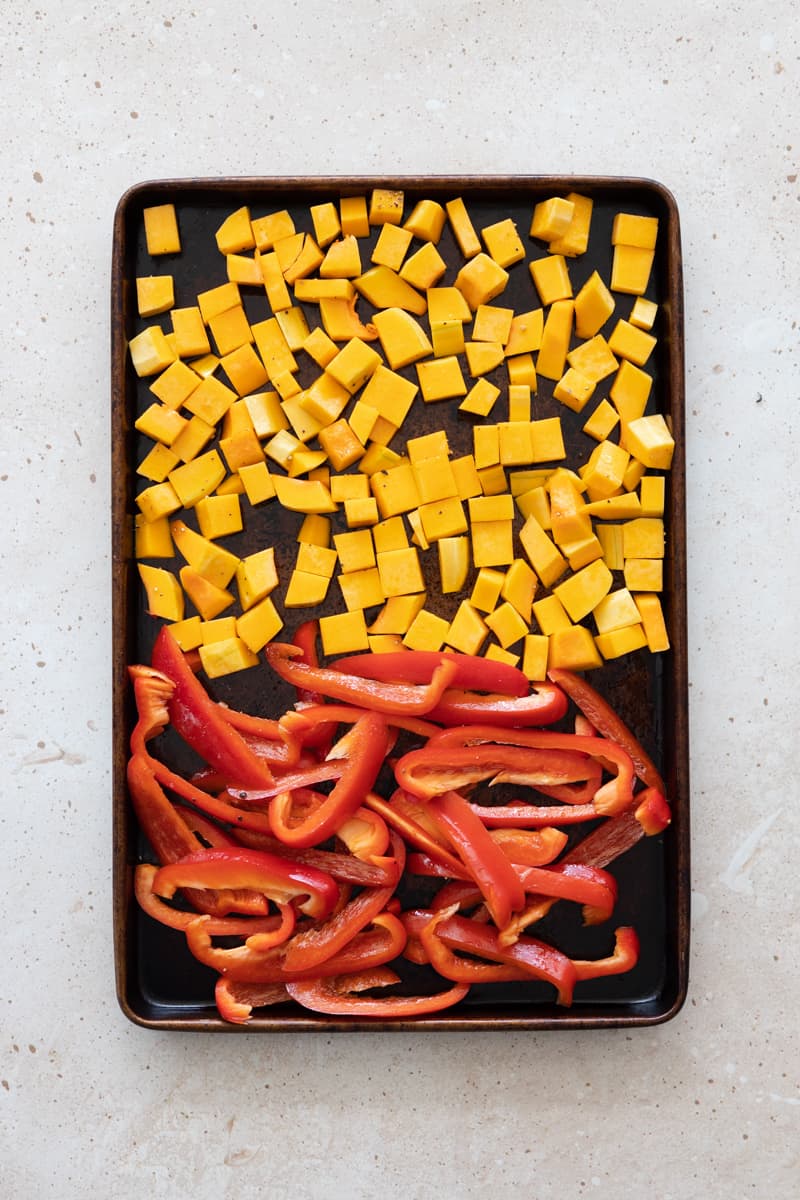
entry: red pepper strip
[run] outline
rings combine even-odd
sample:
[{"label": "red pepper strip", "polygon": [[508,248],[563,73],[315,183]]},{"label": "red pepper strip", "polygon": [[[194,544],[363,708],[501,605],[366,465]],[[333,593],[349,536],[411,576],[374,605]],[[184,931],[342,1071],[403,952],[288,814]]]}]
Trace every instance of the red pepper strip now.
[{"label": "red pepper strip", "polygon": [[175,683],[175,689],[169,704],[169,712],[171,723],[179,734],[204,760],[217,768],[229,782],[244,788],[268,787],[273,782],[268,764],[253,752],[239,733],[221,715],[218,707],[195,676],[177,642],[169,631],[168,626],[163,626],[153,648],[152,665]]},{"label": "red pepper strip", "polygon": [[336,670],[312,667],[296,660],[297,648],[287,644],[272,642],[266,648],[267,661],[277,674],[296,686],[311,688],[335,699],[354,704],[371,711],[394,715],[424,715],[437,704],[446,688],[450,686],[457,669],[454,663],[445,661],[435,670],[429,684],[420,686],[401,684],[381,683],[373,680],[347,676]]},{"label": "red pepper strip", "polygon": [[517,981],[530,980],[530,974],[520,967],[502,964],[479,961],[458,956],[437,936],[436,931],[438,926],[458,911],[457,904],[451,907],[435,912],[429,921],[419,931],[419,943],[428,961],[441,977],[452,981],[470,984]]},{"label": "red pepper strip", "polygon": [[361,717],[347,736],[349,754],[344,771],[328,797],[299,824],[292,826],[288,820],[292,802],[292,792],[285,792],[273,798],[270,804],[269,816],[273,834],[288,845],[303,848],[312,846],[332,836],[343,822],[356,811],[372,788],[383,764],[387,741],[386,723],[379,713],[370,712]]},{"label": "red pepper strip", "polygon": [[234,846],[238,843],[215,822],[208,819],[187,806],[180,804],[176,806],[179,814],[200,843],[194,849],[213,847],[218,848]]},{"label": "red pepper strip", "polygon": [[461,870],[461,863],[446,849],[404,809],[400,797],[396,792],[390,804],[371,791],[365,799],[365,804],[383,817],[385,821],[408,841],[424,850],[440,864],[448,875]]},{"label": "red pepper strip", "polygon": [[519,913],[514,916],[511,921],[499,932],[499,940],[502,945],[513,945],[518,941],[521,934],[532,925],[543,919],[557,901],[554,897],[547,899],[537,899],[530,903]]},{"label": "red pepper strip", "polygon": [[644,831],[633,812],[625,812],[602,823],[564,856],[561,863],[584,863],[591,866],[605,867],[636,844],[644,835]]},{"label": "red pepper strip", "polygon": [[599,977],[624,973],[634,968],[638,962],[639,952],[639,939],[634,929],[630,927],[620,927],[615,932],[615,947],[611,956],[596,960],[572,960],[578,980],[587,980]]},{"label": "red pepper strip", "polygon": [[663,794],[653,787],[644,789],[636,798],[638,803],[634,815],[647,836],[653,836],[663,831],[671,821],[671,810]]},{"label": "red pepper strip", "polygon": [[[491,727],[474,725],[458,729],[443,730],[435,739],[436,750],[451,746],[477,746],[483,742],[510,746],[586,755],[616,770],[616,777],[598,789],[593,800],[598,815],[610,816],[630,806],[633,802],[634,766],[631,758],[625,748],[610,739],[559,733],[554,731],[497,729]],[[524,782],[514,778],[513,769],[497,774],[497,782]]]},{"label": "red pepper strip", "polygon": [[401,651],[378,654],[361,654],[339,659],[332,664],[333,668],[349,675],[395,683],[430,683],[436,668],[444,661],[455,662],[457,670],[453,678],[453,687],[474,691],[500,693],[505,696],[526,697],[531,687],[528,679],[518,668],[488,659],[451,651]]},{"label": "red pepper strip", "polygon": [[300,897],[305,897],[298,907],[307,915],[323,920],[333,909],[340,893],[334,880],[323,872],[294,863],[263,851],[236,848],[232,849],[200,851],[160,868],[154,882],[154,891],[166,898],[171,898],[178,887],[223,889],[228,888],[253,888],[278,904],[288,904]]},{"label": "red pepper strip", "polygon": [[280,776],[269,787],[252,790],[230,787],[226,790],[231,798],[244,804],[253,804],[259,801],[268,800],[283,792],[309,788],[318,783],[341,778],[347,768],[347,764],[342,761],[328,761],[323,763],[317,763]]},{"label": "red pepper strip", "polygon": [[215,986],[215,1002],[220,1016],[229,1023],[244,1024],[250,1020],[253,1008],[269,1006],[286,1002],[290,999],[284,984],[254,984],[237,982],[220,975]]},{"label": "red pepper strip", "polygon": [[[576,973],[570,958],[543,942],[529,937],[520,938],[514,945],[505,946],[501,943],[499,931],[490,925],[456,915],[442,922],[437,929],[437,935],[448,947],[485,959],[523,968],[528,976],[543,979],[553,984],[557,990],[557,1003],[566,1006],[571,1005]],[[409,937],[419,937],[421,930],[430,920],[433,913],[429,910],[412,910],[403,914],[403,922]]]},{"label": "red pepper strip", "polygon": [[428,996],[377,998],[359,997],[352,992],[380,986],[389,986],[399,981],[399,976],[385,968],[379,968],[375,971],[362,975],[339,976],[337,980],[312,980],[287,984],[287,991],[298,1003],[312,1011],[335,1015],[347,1015],[382,1018],[416,1017],[423,1014],[438,1012],[459,1003],[467,994],[470,988],[465,984],[457,984],[447,991]]},{"label": "red pepper strip", "polygon": [[280,722],[234,710],[222,704],[216,704],[220,714],[230,725],[241,733],[252,750],[263,760],[286,767],[295,765],[299,759],[301,746],[288,730]]},{"label": "red pepper strip", "polygon": [[577,824],[597,819],[599,814],[593,805],[557,806],[534,806],[523,804],[513,804],[502,806],[483,806],[471,802],[471,808],[488,828],[520,827],[525,828],[541,828],[547,826],[560,826]]},{"label": "red pepper strip", "polygon": [[468,881],[453,880],[443,885],[436,894],[431,902],[431,908],[436,911],[456,906],[462,911],[476,908],[481,905],[483,899],[480,890],[472,880]]},{"label": "red pepper strip", "polygon": [[[338,724],[353,724],[369,709],[345,704],[328,703],[305,707],[285,713],[280,722],[305,743],[305,733],[318,727],[319,722],[329,720]],[[394,728],[401,729],[426,739],[441,731],[439,727],[432,722],[419,718],[386,713],[387,724]]]},{"label": "red pepper strip", "polygon": [[430,807],[470,873],[480,888],[495,923],[501,927],[510,920],[513,912],[523,907],[525,902],[525,890],[515,869],[504,850],[493,840],[490,834],[464,798],[452,790],[431,799]]},{"label": "red pepper strip", "polygon": [[411,852],[408,856],[406,868],[410,874],[431,877],[472,881],[472,876],[465,866],[456,860],[454,865],[446,864],[424,852]]},{"label": "red pepper strip", "polygon": [[520,877],[526,893],[574,901],[588,907],[584,909],[585,924],[597,924],[611,917],[617,897],[617,881],[602,869],[581,864],[557,864],[549,867],[525,867],[520,869]]},{"label": "red pepper strip", "polygon": [[271,833],[271,828],[267,814],[260,812],[247,812],[195,786],[151,756],[144,754],[135,756],[141,759],[146,765],[155,779],[161,786],[166,787],[210,816],[224,823],[264,833]]},{"label": "red pepper strip", "polygon": [[548,677],[563,689],[600,734],[623,748],[634,763],[636,773],[643,783],[665,794],[666,789],[657,768],[636,737],[611,707],[587,681],[575,673],[566,669],[553,669],[548,672]]},{"label": "red pepper strip", "polygon": [[589,759],[587,763],[587,777],[584,782],[575,784],[548,786],[539,786],[537,790],[544,795],[561,803],[573,805],[591,803],[596,792],[601,785],[603,768],[601,762],[596,759]]},{"label": "red pepper strip", "polygon": [[285,845],[270,835],[257,834],[247,830],[237,830],[237,842],[258,849],[264,849],[280,855],[294,862],[302,863],[325,871],[339,881],[367,887],[395,887],[399,881],[401,872],[400,863],[394,858],[385,858],[378,864],[370,864],[347,854],[311,848],[307,849],[296,849]]},{"label": "red pepper strip", "polygon": [[[320,666],[317,650],[317,644],[319,633],[319,624],[317,620],[313,619],[302,623],[297,627],[293,637],[293,645],[300,650],[303,662],[316,669]],[[323,702],[323,698],[320,693],[302,688],[297,688],[297,698],[299,702],[317,705]]]},{"label": "red pepper strip", "polygon": [[395,765],[395,778],[400,787],[413,795],[426,800],[453,789],[459,790],[488,778],[497,779],[513,777],[514,781],[533,787],[585,779],[587,770],[585,756],[559,747],[536,749],[515,746],[443,744],[432,739],[425,748],[409,751]]},{"label": "red pepper strip", "polygon": [[[142,910],[158,922],[171,928],[185,930],[189,923],[197,919],[198,913],[177,909],[163,902],[152,890],[152,882],[159,868],[150,864],[139,864],[134,871],[134,894]],[[251,917],[225,916],[209,916],[208,931],[213,936],[248,936],[253,933],[272,933],[285,921],[285,916],[268,915]],[[294,927],[294,910],[289,908],[292,924],[284,938],[290,936]]]},{"label": "red pepper strip", "polygon": [[277,983],[298,979],[328,977],[386,963],[403,953],[407,935],[403,924],[394,914],[385,911],[375,916],[371,924],[376,927],[356,934],[340,952],[307,972],[288,972],[283,968],[287,946],[281,946],[264,953],[257,952],[246,946],[224,949],[212,946],[207,929],[208,916],[198,917],[187,927],[185,934],[188,948],[197,960],[235,980],[257,983]]},{"label": "red pepper strip", "polygon": [[169,704],[175,689],[174,682],[162,673],[144,665],[135,665],[128,668],[129,676],[132,680],[138,716],[137,722],[131,734],[130,747],[133,754],[146,752],[146,743],[161,732],[169,723]]},{"label": "red pepper strip", "polygon": [[370,862],[383,858],[389,846],[389,830],[386,823],[378,813],[362,805],[337,830],[337,837],[344,842],[351,854],[358,858]]},{"label": "red pepper strip", "polygon": [[296,936],[287,948],[284,964],[286,972],[308,971],[316,967],[344,948],[354,935],[370,924],[375,916],[383,910],[393,893],[392,889],[381,888],[364,890],[347,904],[335,917]]},{"label": "red pepper strip", "polygon": [[427,714],[431,720],[449,726],[473,723],[492,724],[507,727],[549,725],[559,720],[565,714],[568,704],[567,698],[559,688],[546,684],[536,684],[533,691],[523,697],[510,699],[502,695],[476,695],[472,692],[448,689],[438,703]]},{"label": "red pepper strip", "polygon": [[511,861],[516,864],[530,866],[542,866],[554,861],[562,851],[568,839],[566,834],[552,827],[545,827],[539,830],[528,830],[517,828],[501,828],[492,830],[490,835],[493,841],[504,849]]}]

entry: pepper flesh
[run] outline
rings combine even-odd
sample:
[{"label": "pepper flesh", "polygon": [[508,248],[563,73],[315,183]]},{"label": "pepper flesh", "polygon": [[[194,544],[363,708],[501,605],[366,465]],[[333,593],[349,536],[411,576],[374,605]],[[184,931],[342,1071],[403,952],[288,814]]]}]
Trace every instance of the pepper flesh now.
[{"label": "pepper flesh", "polygon": [[441,652],[405,650],[390,653],[357,655],[335,660],[333,668],[344,673],[387,682],[416,683],[429,683],[437,667],[444,661],[454,663],[457,669],[452,679],[453,687],[486,692],[500,693],[504,696],[522,697],[527,695],[530,685],[526,677],[518,668],[487,659],[452,651]]}]

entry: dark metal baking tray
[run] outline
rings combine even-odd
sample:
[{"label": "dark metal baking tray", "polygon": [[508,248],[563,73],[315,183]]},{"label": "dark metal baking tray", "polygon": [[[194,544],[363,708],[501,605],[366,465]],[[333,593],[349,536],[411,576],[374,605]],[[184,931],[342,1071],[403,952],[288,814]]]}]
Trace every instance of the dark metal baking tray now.
[{"label": "dark metal baking tray", "polygon": [[[687,993],[689,945],[689,768],[686,631],[683,292],[679,216],[674,198],[663,185],[646,179],[585,176],[518,176],[510,177],[341,177],[162,180],[135,185],[120,199],[114,219],[111,300],[113,687],[113,887],[116,988],[122,1010],[132,1021],[148,1028],[179,1030],[531,1030],[647,1026],[668,1020],[680,1010]],[[649,365],[655,378],[648,411],[662,411],[671,423],[677,449],[667,481],[668,552],[663,599],[672,649],[661,656],[641,651],[609,663],[589,677],[642,738],[666,780],[674,821],[662,836],[642,840],[611,866],[621,893],[613,924],[634,924],[642,941],[641,961],[631,973],[583,984],[571,1009],[558,1008],[544,983],[476,987],[458,1007],[433,1016],[388,1022],[315,1015],[292,1005],[257,1011],[246,1027],[223,1023],[213,1004],[213,974],[189,956],[180,934],[159,925],[140,912],[132,894],[133,869],[149,853],[130,810],[125,779],[128,741],[134,717],[127,665],[148,660],[158,623],[144,613],[133,548],[134,497],[143,484],[134,471],[146,444],[133,427],[137,415],[152,399],[147,380],[137,379],[126,354],[128,339],[150,322],[137,316],[135,281],[139,274],[173,273],[177,305],[192,304],[198,292],[225,281],[224,265],[213,236],[226,214],[247,203],[255,216],[288,207],[299,229],[311,231],[309,205],[347,195],[368,195],[375,186],[402,189],[408,213],[416,199],[464,197],[477,229],[510,215],[526,240],[534,204],[540,200],[574,191],[593,198],[592,235],[587,253],[568,262],[576,291],[594,269],[609,279],[613,214],[621,210],[659,217],[659,240],[647,296],[658,302],[658,345]],[[251,510],[245,531],[231,539],[231,548],[244,555],[272,540],[279,566],[288,563],[297,523],[274,503]],[[608,953],[610,932],[582,928],[572,906],[560,905],[538,930],[572,955],[587,957]],[[289,696],[264,680],[265,666],[212,682],[215,697],[265,715]],[[404,429],[417,435],[446,426],[453,453],[468,451],[474,419],[458,416],[456,406],[416,403]],[[151,260],[144,242],[142,209],[171,201],[176,206],[182,239],[182,254]],[[561,415],[568,445],[581,438],[582,420],[552,399],[552,384],[541,379],[535,402],[535,416]],[[500,302],[521,312],[539,305],[527,270],[517,267]],[[264,295],[244,299],[252,321],[271,316]],[[440,248],[449,264],[460,260],[447,227]],[[428,606],[450,616],[446,598],[429,593]],[[409,965],[402,972],[412,987],[419,969]],[[285,612],[287,635],[298,619]],[[362,300],[362,320],[371,311]],[[452,283],[453,270],[441,282]]]}]

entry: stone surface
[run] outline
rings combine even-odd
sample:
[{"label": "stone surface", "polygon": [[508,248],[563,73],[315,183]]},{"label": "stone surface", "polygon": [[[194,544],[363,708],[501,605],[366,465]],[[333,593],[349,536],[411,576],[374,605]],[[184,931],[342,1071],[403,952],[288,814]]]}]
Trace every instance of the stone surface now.
[{"label": "stone surface", "polygon": [[[6,0],[1,58],[5,281],[0,296],[0,492],[4,515],[5,642],[0,671],[5,915],[0,930],[0,1180],[13,1198],[192,1197],[464,1197],[788,1197],[797,1194],[800,1107],[796,858],[800,842],[796,777],[788,762],[800,734],[794,688],[798,663],[798,251],[800,224],[797,16],[791,0],[760,6],[684,0],[650,11],[568,0],[556,9],[507,1],[326,5],[322,3],[71,3],[38,9]],[[146,177],[350,173],[599,173],[657,177],[674,191],[682,214],[686,282],[689,557],[694,912],[690,999],[675,1021],[652,1030],[540,1035],[203,1036],[151,1034],[126,1023],[114,1000],[110,902],[109,275],[113,208],[124,189]]]}]

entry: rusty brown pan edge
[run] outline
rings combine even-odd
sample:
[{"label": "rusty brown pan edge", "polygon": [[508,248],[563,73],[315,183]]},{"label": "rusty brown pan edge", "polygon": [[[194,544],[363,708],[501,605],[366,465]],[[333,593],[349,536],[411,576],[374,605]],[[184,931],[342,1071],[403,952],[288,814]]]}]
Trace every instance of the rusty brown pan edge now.
[{"label": "rusty brown pan edge", "polygon": [[[370,175],[159,179],[136,183],[121,196],[114,215],[111,285],[111,433],[113,704],[113,926],[116,995],[123,1014],[143,1028],[177,1031],[286,1032],[305,1030],[340,1031],[421,1031],[536,1030],[623,1028],[664,1023],[677,1015],[687,997],[690,944],[690,870],[688,680],[686,596],[684,307],[679,214],[674,196],[664,184],[646,177],[530,175],[458,176],[375,176]],[[126,342],[124,335],[125,223],[128,207],[143,195],[261,190],[283,192],[336,190],[339,194],[376,186],[465,191],[575,189],[624,193],[634,189],[656,193],[668,211],[667,290],[671,312],[667,386],[676,450],[671,476],[671,563],[670,633],[673,668],[667,689],[669,724],[675,739],[669,758],[669,790],[675,798],[673,834],[676,873],[668,876],[677,922],[671,945],[677,972],[677,984],[665,1008],[651,1012],[652,1004],[590,1007],[577,1014],[546,1016],[488,1015],[488,1007],[473,1015],[431,1016],[399,1021],[363,1021],[320,1016],[255,1017],[244,1027],[223,1022],[213,1011],[194,1017],[150,1017],[134,1009],[130,994],[131,965],[128,932],[131,888],[127,849],[133,828],[126,792],[127,741],[132,710],[126,676],[130,635],[127,569],[130,537],[126,500],[125,436],[129,419],[125,400]]]}]

